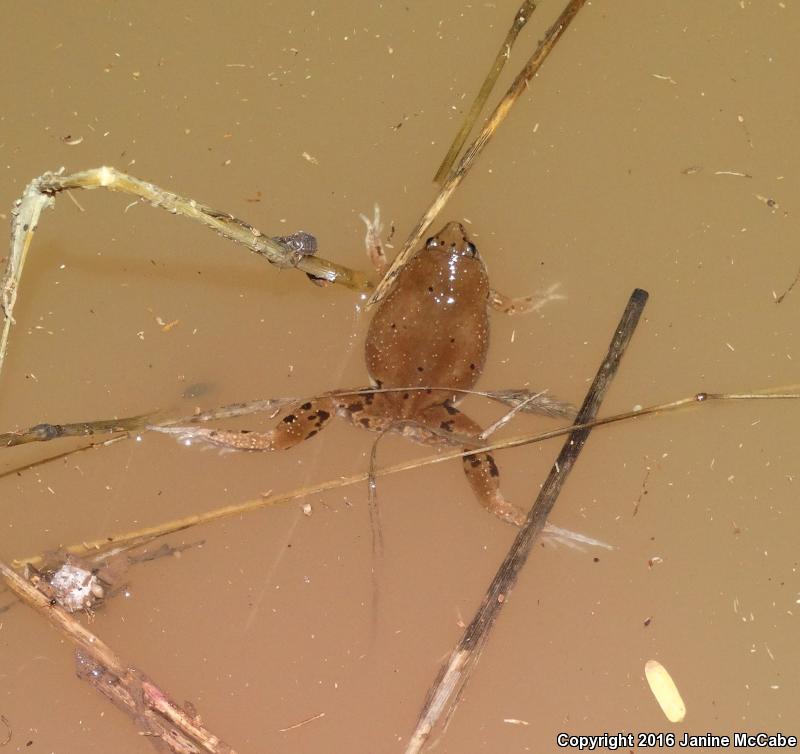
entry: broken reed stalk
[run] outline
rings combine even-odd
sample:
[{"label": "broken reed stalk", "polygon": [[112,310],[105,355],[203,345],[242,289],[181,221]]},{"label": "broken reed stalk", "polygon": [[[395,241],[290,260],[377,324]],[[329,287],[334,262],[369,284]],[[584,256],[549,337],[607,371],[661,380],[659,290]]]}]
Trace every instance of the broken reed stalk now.
[{"label": "broken reed stalk", "polygon": [[[417,726],[409,741],[405,754],[415,754],[421,751],[433,729],[440,721],[445,724],[454,711],[461,693],[475,668],[497,617],[507,601],[536,538],[544,527],[561,489],[590,433],[589,426],[571,432],[528,514],[527,519],[492,581],[477,612],[465,630],[449,659],[442,667],[428,694],[419,716]],[[584,424],[593,420],[619,366],[622,357],[631,339],[647,300],[647,291],[634,289],[612,339],[606,356],[579,411],[575,424]]]},{"label": "broken reed stalk", "polygon": [[0,287],[0,304],[6,316],[0,338],[0,372],[4,362],[17,293],[28,252],[43,209],[53,206],[56,194],[65,190],[103,188],[128,194],[168,211],[200,222],[224,237],[245,246],[272,264],[282,268],[296,268],[314,279],[339,284],[363,292],[372,290],[372,285],[364,273],[352,270],[309,253],[296,251],[234,216],[173,193],[110,167],[105,166],[67,175],[48,172],[33,180],[16,202],[12,218],[10,253]]},{"label": "broken reed stalk", "polygon": [[128,433],[144,431],[155,426],[166,427],[175,424],[195,423],[243,416],[264,411],[270,412],[273,416],[282,407],[298,401],[294,398],[275,398],[233,403],[203,412],[171,418],[158,411],[128,417],[56,424],[48,423],[41,423],[28,428],[8,432],[0,433],[0,447],[11,447],[36,442],[46,442],[69,437],[87,437],[105,434]]},{"label": "broken reed stalk", "polygon": [[448,176],[430,207],[423,215],[407,239],[403,247],[378,285],[367,303],[368,308],[375,305],[388,293],[399,271],[413,253],[425,230],[440,212],[508,114],[515,103],[526,90],[529,84],[586,0],[570,0],[556,21],[548,30],[536,50],[518,75],[477,136],[469,146],[456,167]]},{"label": "broken reed stalk", "polygon": [[151,413],[116,419],[106,419],[60,424],[42,423],[22,430],[0,433],[0,447],[11,447],[36,442],[45,442],[70,437],[86,437],[104,434],[113,434],[122,432],[129,433],[142,429],[154,419]]},{"label": "broken reed stalk", "polygon": [[196,715],[189,714],[170,699],[158,686],[139,671],[126,665],[109,646],[58,605],[52,605],[48,598],[0,560],[0,575],[23,602],[34,609],[64,634],[77,649],[78,674],[130,716],[145,735],[159,739],[171,751],[181,754],[196,754],[201,751],[213,754],[235,754],[234,750],[200,724]]},{"label": "broken reed stalk", "polygon": [[[62,548],[67,553],[79,556],[95,554],[123,546],[137,546],[155,538],[221,519],[281,504],[323,492],[363,482],[369,478],[368,471],[321,482],[282,493],[264,495],[260,497],[141,529],[104,537],[93,541],[85,541]],[[587,430],[604,425],[715,401],[773,399],[777,400],[800,399],[800,392],[784,392],[790,390],[798,391],[800,384],[780,388],[783,392],[760,392],[739,394],[703,393],[662,404],[657,404],[580,424],[557,428],[543,433],[513,437],[466,451],[460,450],[427,457],[373,470],[376,478],[475,454],[501,450],[547,440],[579,430]],[[89,445],[1,473],[0,478],[54,460],[97,446]],[[28,564],[39,567],[44,563],[44,556],[40,554],[12,561],[18,570]],[[220,409],[221,414],[230,409]],[[125,439],[119,435],[116,440]],[[204,415],[212,415],[211,410]],[[245,406],[250,404],[235,404]]]},{"label": "broken reed stalk", "polygon": [[473,101],[458,133],[454,139],[434,178],[435,183],[442,184],[463,146],[509,57],[517,37],[524,27],[536,8],[536,0],[525,0],[516,12],[514,19],[498,52],[491,68]]}]

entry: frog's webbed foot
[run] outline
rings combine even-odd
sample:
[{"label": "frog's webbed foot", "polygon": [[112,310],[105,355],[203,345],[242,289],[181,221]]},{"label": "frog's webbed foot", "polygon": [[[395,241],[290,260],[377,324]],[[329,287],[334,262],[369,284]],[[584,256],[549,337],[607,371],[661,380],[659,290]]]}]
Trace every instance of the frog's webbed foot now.
[{"label": "frog's webbed foot", "polygon": [[376,270],[382,278],[388,267],[388,262],[382,238],[383,226],[380,217],[380,211],[379,206],[375,203],[374,208],[373,218],[371,219],[361,213],[360,218],[366,225],[365,245],[368,257]]},{"label": "frog's webbed foot", "polygon": [[281,416],[274,428],[266,432],[256,432],[244,430],[225,430],[194,426],[168,426],[164,427],[150,426],[152,430],[175,435],[186,444],[205,444],[227,449],[255,451],[271,451],[288,449],[314,436],[327,424],[334,415],[336,407],[334,399],[328,396],[323,396],[295,404]]},{"label": "frog's webbed foot", "polygon": [[551,396],[545,391],[533,392],[526,388],[520,388],[486,392],[487,396],[521,412],[537,414],[555,418],[574,419],[577,413],[575,406],[570,403]]},{"label": "frog's webbed foot", "polygon": [[594,547],[609,550],[615,550],[615,546],[598,539],[551,524],[547,523],[543,530],[543,534],[547,536],[550,540],[558,544],[563,545],[576,550],[583,551],[588,547]]},{"label": "frog's webbed foot", "polygon": [[520,297],[510,297],[493,289],[490,290],[488,302],[491,307],[497,311],[507,314],[515,314],[528,313],[539,310],[551,301],[560,300],[565,300],[566,296],[560,293],[561,283],[555,283],[547,289],[531,295]]}]

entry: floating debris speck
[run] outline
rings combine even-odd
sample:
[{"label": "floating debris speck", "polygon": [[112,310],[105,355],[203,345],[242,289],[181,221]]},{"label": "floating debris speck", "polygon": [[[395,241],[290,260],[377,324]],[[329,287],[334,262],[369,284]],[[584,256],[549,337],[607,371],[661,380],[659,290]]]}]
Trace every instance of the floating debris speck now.
[{"label": "floating debris speck", "polygon": [[668,720],[674,723],[680,722],[685,718],[686,708],[683,700],[671,676],[661,663],[655,660],[649,660],[645,665],[645,675],[651,690]]}]

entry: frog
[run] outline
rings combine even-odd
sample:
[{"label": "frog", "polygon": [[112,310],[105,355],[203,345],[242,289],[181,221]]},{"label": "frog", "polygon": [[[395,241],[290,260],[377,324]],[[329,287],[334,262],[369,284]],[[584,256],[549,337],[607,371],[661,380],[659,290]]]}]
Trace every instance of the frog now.
[{"label": "frog", "polygon": [[[279,416],[274,427],[266,432],[201,428],[171,428],[187,430],[183,437],[191,442],[199,440],[226,449],[250,451],[288,450],[314,437],[338,414],[355,426],[376,432],[396,431],[417,442],[435,446],[460,445],[469,451],[484,445],[481,426],[458,408],[459,401],[476,386],[486,364],[490,338],[488,307],[514,313],[520,306],[490,288],[487,268],[477,248],[460,222],[451,221],[423,243],[398,273],[389,293],[379,302],[368,326],[364,349],[366,365],[371,384],[367,388],[332,392],[295,403]],[[492,453],[483,451],[462,457],[465,476],[479,504],[502,521],[519,527],[525,523],[526,513],[506,499],[500,489],[500,473]],[[379,268],[386,262],[382,252],[370,254]]]}]

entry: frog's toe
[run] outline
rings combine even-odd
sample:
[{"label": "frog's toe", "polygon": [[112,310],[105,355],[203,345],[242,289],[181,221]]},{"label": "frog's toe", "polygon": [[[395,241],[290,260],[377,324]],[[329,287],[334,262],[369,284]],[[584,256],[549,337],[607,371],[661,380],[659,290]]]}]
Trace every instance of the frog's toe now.
[{"label": "frog's toe", "polygon": [[487,509],[503,521],[519,527],[523,526],[527,518],[524,512],[506,500],[503,496],[498,494],[499,500],[493,500],[491,505]]}]

